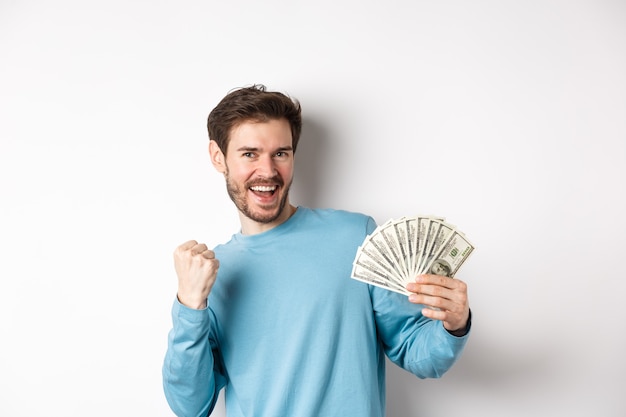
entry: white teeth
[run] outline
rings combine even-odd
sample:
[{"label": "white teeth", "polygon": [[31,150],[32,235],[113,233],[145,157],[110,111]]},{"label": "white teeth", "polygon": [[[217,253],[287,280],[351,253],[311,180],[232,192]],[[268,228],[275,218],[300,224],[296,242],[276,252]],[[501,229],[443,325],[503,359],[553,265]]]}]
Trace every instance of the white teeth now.
[{"label": "white teeth", "polygon": [[257,191],[264,192],[274,191],[276,188],[276,186],[255,186],[251,187],[251,190]]}]

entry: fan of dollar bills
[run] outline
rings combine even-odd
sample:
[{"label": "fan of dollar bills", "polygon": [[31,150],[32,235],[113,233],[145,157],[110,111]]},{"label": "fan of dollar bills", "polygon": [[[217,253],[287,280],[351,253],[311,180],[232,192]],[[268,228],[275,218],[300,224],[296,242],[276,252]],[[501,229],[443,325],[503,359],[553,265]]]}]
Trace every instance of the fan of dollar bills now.
[{"label": "fan of dollar bills", "polygon": [[358,249],[353,264],[351,278],[407,295],[410,293],[405,289],[406,284],[414,281],[417,275],[428,273],[453,277],[475,248],[460,231],[440,217],[428,216],[416,216],[390,220],[376,228],[364,241]]}]

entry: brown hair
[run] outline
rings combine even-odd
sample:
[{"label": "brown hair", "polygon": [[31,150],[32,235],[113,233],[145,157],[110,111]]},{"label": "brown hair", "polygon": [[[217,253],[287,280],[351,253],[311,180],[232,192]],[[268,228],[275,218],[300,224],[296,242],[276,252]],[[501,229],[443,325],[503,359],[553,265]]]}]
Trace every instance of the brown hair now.
[{"label": "brown hair", "polygon": [[279,119],[286,119],[290,125],[292,136],[292,146],[295,153],[301,130],[302,123],[301,118],[301,107],[299,102],[279,92],[266,91],[265,85],[255,85],[234,90],[226,95],[210,113],[208,117],[207,124],[209,139],[215,141],[225,156],[231,130],[243,122],[250,121],[264,122]]}]

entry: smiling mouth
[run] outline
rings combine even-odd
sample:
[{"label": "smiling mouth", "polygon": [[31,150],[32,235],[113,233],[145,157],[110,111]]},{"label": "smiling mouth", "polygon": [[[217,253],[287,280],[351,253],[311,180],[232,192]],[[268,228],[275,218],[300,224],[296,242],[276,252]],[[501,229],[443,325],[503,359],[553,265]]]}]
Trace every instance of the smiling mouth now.
[{"label": "smiling mouth", "polygon": [[270,196],[274,194],[278,188],[278,186],[276,185],[255,185],[248,188],[253,192],[257,194],[266,196],[270,195]]}]

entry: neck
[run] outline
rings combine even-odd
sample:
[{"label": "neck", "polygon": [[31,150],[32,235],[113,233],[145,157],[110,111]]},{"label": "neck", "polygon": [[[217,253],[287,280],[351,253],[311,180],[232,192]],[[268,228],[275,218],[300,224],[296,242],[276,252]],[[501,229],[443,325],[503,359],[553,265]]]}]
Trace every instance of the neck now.
[{"label": "neck", "polygon": [[266,223],[258,222],[247,217],[243,213],[239,212],[241,227],[241,233],[244,235],[252,235],[261,233],[273,229],[286,221],[296,212],[297,208],[289,203],[287,203],[279,216],[274,221]]}]

